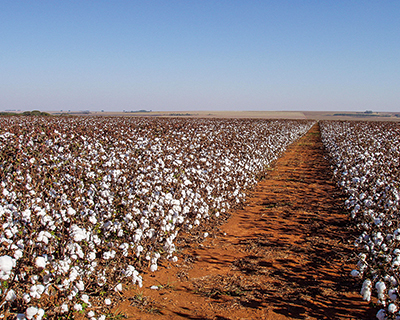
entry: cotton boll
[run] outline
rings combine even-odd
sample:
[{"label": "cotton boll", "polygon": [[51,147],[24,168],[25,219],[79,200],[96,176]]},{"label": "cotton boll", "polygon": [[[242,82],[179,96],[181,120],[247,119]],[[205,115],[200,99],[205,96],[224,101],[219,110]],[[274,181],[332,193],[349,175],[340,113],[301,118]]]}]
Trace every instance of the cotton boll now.
[{"label": "cotton boll", "polygon": [[37,313],[36,316],[36,320],[41,320],[43,317],[45,313],[45,311],[41,308],[39,308]]},{"label": "cotton boll", "polygon": [[106,298],[104,301],[105,305],[109,306],[109,304],[110,306],[112,302],[111,301],[109,298]]},{"label": "cotton boll", "polygon": [[155,272],[156,271],[158,267],[157,268],[157,264],[152,264],[150,267],[150,271],[153,272]]},{"label": "cotton boll", "polygon": [[75,304],[73,308],[75,309],[73,310],[80,311],[83,309],[81,304],[77,304],[79,303]]},{"label": "cotton boll", "polygon": [[84,303],[89,304],[90,304],[89,300],[89,296],[87,294],[83,294],[81,297],[81,299]]},{"label": "cotton boll", "polygon": [[79,291],[83,291],[85,289],[84,282],[81,280],[77,282],[76,285],[76,286]]},{"label": "cotton boll", "polygon": [[26,292],[23,296],[23,298],[24,302],[28,304],[31,300],[31,296],[27,293]]},{"label": "cotton boll", "polygon": [[378,299],[382,300],[383,302],[385,298],[384,292],[386,288],[386,286],[384,282],[382,281],[380,281],[376,283],[375,288],[377,289],[378,295]]},{"label": "cotton boll", "polygon": [[385,320],[386,318],[386,313],[384,309],[380,309],[377,313],[376,316],[378,320]]},{"label": "cotton boll", "polygon": [[88,255],[88,260],[91,261],[95,260],[96,258],[96,253],[94,252],[90,252]]},{"label": "cotton boll", "polygon": [[35,263],[36,267],[44,269],[46,266],[47,262],[45,257],[40,256],[35,259]]},{"label": "cotton boll", "polygon": [[28,307],[25,313],[26,314],[26,318],[28,319],[32,319],[37,313],[38,312],[38,308],[36,307]]},{"label": "cotton boll", "polygon": [[87,314],[87,316],[91,318],[95,316],[95,313],[93,311],[89,311]]},{"label": "cotton boll", "polygon": [[394,313],[398,311],[396,310],[398,310],[396,305],[393,303],[392,303],[388,305],[388,312],[390,313]]},{"label": "cotton boll", "polygon": [[14,257],[16,260],[20,259],[23,255],[23,251],[19,249],[14,252]]},{"label": "cotton boll", "polygon": [[360,276],[360,272],[359,271],[354,269],[354,270],[351,271],[351,276],[355,277],[359,277]]},{"label": "cotton boll", "polygon": [[68,313],[69,309],[68,304],[64,303],[61,305],[61,313]]},{"label": "cotton boll", "polygon": [[11,256],[5,255],[0,257],[0,279],[3,280],[8,280],[13,267],[15,266],[15,260],[10,257]]},{"label": "cotton boll", "polygon": [[117,286],[113,289],[117,292],[122,292],[122,288],[123,290],[122,285],[120,282],[118,285],[117,283]]},{"label": "cotton boll", "polygon": [[8,290],[8,291],[5,298],[6,301],[13,302],[17,297],[14,290],[12,289]]},{"label": "cotton boll", "polygon": [[372,284],[371,280],[367,279],[363,282],[362,288],[360,293],[363,297],[363,301],[364,300],[369,302],[371,298],[371,290]]}]

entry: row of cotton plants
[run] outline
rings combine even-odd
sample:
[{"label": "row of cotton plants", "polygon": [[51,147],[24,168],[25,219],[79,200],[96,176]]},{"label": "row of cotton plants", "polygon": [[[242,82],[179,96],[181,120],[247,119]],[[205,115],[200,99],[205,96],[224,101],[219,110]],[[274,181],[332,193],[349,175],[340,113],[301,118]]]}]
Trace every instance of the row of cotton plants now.
[{"label": "row of cotton plants", "polygon": [[333,163],[335,177],[347,195],[346,205],[360,233],[355,240],[355,245],[358,255],[357,270],[352,270],[352,275],[363,280],[361,291],[364,300],[370,301],[372,296],[376,296],[378,304],[382,307],[376,316],[380,319],[400,319],[399,283],[400,249],[400,227],[399,223],[400,197],[400,127],[399,123],[375,122],[337,122],[323,121],[321,125],[322,139]]},{"label": "row of cotton plants", "polygon": [[285,150],[286,146],[307,132],[313,122],[305,121],[239,120],[75,117],[69,118],[9,117],[0,119],[0,306],[1,314],[12,313],[19,319],[40,319],[58,315],[72,316],[78,311],[93,319],[105,319],[105,310],[113,304],[112,298],[129,282],[142,287],[142,272],[155,272],[165,259],[177,261],[175,242],[179,230],[193,231],[245,200],[245,192],[256,183],[258,175]]}]

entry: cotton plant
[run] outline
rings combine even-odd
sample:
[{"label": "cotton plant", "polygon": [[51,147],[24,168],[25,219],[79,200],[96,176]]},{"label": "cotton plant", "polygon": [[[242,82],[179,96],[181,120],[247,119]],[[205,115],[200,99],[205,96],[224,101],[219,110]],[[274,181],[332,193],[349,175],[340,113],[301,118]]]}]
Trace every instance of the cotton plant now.
[{"label": "cotton plant", "polygon": [[357,269],[352,270],[351,275],[363,280],[361,294],[364,300],[370,301],[372,296],[376,297],[378,304],[382,306],[377,315],[377,319],[400,319],[398,295],[399,285],[400,247],[400,229],[398,224],[400,203],[400,174],[399,169],[400,143],[400,127],[394,123],[375,122],[323,121],[321,125],[323,142],[329,154],[332,164],[334,175],[339,185],[347,196],[345,204],[350,213],[350,217],[360,232],[354,244],[358,254]]},{"label": "cotton plant", "polygon": [[[122,291],[129,284],[142,287],[142,272],[155,272],[165,260],[178,261],[175,242],[180,230],[194,232],[209,220],[217,219],[234,207],[244,204],[246,192],[256,184],[258,175],[291,143],[306,133],[313,121],[221,120],[206,120],[131,118],[93,118],[89,117],[53,118],[39,118],[9,117],[0,119],[0,157],[4,160],[0,165],[0,247],[1,311],[10,310],[16,314],[18,319],[39,319],[53,315],[71,315],[80,311],[90,318],[102,319],[106,316],[97,313],[95,306],[102,299],[106,307],[111,307],[113,293]],[[56,308],[41,305],[44,297],[51,297]]]}]

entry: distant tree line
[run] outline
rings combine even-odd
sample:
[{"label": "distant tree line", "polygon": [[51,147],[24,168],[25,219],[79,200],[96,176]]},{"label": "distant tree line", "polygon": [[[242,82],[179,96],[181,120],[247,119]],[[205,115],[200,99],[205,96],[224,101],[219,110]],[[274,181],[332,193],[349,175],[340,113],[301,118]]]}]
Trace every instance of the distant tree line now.
[{"label": "distant tree line", "polygon": [[34,110],[32,111],[26,111],[21,113],[9,112],[0,112],[0,116],[51,116],[51,114],[46,112],[42,112],[38,110]]}]

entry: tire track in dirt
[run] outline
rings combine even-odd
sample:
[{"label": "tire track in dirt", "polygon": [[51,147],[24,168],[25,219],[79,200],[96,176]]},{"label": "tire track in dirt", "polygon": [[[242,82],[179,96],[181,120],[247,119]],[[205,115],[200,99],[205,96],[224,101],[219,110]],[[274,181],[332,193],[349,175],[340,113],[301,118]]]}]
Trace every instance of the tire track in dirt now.
[{"label": "tire track in dirt", "polygon": [[[289,147],[251,194],[245,207],[232,213],[231,217],[213,236],[201,243],[191,243],[181,253],[179,262],[175,265],[167,263],[154,274],[143,274],[145,287],[141,290],[133,289],[124,293],[125,301],[116,308],[115,312],[125,313],[131,319],[363,319],[373,319],[376,311],[371,309],[359,296],[357,283],[350,278],[351,230],[344,212],[342,195],[331,179],[330,167],[324,155],[318,124],[316,124],[307,134]],[[158,290],[148,289],[153,285],[158,285]]]}]

